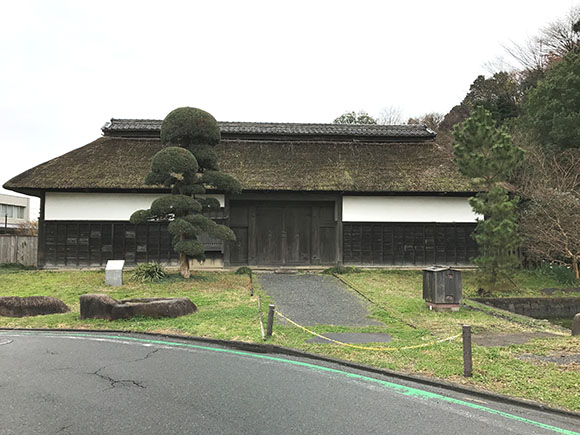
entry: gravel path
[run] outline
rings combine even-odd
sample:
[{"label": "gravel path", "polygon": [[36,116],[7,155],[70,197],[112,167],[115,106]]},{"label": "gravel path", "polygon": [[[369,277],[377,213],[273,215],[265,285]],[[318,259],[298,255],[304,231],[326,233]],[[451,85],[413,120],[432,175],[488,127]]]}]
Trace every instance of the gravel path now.
[{"label": "gravel path", "polygon": [[273,299],[278,311],[301,325],[309,325],[322,324],[348,326],[385,326],[380,322],[367,318],[368,312],[368,303],[350,290],[342,283],[332,276],[309,274],[262,274],[259,278],[262,289]]}]

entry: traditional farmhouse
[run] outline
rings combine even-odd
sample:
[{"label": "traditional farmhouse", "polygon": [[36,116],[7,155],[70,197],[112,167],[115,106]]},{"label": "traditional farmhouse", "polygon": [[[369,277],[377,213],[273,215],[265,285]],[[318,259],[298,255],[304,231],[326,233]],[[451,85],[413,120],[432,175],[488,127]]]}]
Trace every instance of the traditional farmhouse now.
[{"label": "traditional farmhouse", "polygon": [[[424,126],[411,125],[399,126],[221,122],[222,141],[217,147],[221,170],[239,179],[244,189],[241,195],[228,197],[219,192],[212,192],[222,206],[220,212],[211,217],[230,226],[238,240],[229,244],[205,239],[209,266],[309,266],[341,264],[364,265],[467,265],[478,249],[471,237],[477,219],[466,200],[470,192],[469,182],[458,173],[448,154],[434,143],[435,134]],[[49,267],[104,266],[109,259],[125,259],[128,264],[153,261],[173,264],[178,258],[173,251],[165,223],[130,224],[128,219],[134,210],[148,208],[154,199],[165,193],[165,189],[143,184],[153,156],[161,147],[159,137],[161,121],[148,120],[113,119],[102,128],[103,136],[91,143],[24,172],[5,183],[4,188],[25,194],[37,196],[42,200],[39,227],[39,265]]]}]

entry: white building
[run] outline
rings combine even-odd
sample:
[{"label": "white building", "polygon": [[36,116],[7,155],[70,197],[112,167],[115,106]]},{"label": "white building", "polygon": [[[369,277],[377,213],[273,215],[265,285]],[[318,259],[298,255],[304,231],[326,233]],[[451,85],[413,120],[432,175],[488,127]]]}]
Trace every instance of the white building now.
[{"label": "white building", "polygon": [[0,228],[4,229],[7,228],[16,228],[21,224],[29,221],[30,215],[30,202],[29,198],[19,196],[0,194]]}]

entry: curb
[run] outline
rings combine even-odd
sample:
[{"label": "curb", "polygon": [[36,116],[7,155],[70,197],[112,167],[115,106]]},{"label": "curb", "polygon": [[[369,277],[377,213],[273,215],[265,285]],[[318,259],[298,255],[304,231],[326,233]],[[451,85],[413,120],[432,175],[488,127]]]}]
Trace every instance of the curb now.
[{"label": "curb", "polygon": [[219,345],[245,351],[259,353],[272,353],[304,358],[336,364],[340,366],[392,377],[398,379],[415,382],[421,384],[445,389],[486,399],[490,399],[502,403],[516,405],[530,409],[543,411],[570,417],[580,418],[580,412],[571,411],[561,408],[553,407],[529,400],[517,398],[497,393],[488,392],[441,380],[435,380],[417,375],[407,374],[386,369],[382,369],[335,358],[270,344],[252,343],[183,335],[121,330],[93,329],[53,329],[31,328],[0,328],[0,331],[53,332],[138,334],[155,337],[163,337]]}]

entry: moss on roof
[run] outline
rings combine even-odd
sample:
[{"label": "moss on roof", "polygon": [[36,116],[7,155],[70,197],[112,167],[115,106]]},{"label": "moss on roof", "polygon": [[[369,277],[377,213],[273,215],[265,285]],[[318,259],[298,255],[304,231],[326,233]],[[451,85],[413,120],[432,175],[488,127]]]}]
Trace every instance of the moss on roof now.
[{"label": "moss on roof", "polygon": [[[373,143],[314,141],[223,140],[216,148],[222,170],[240,180],[245,190],[318,191],[381,192],[463,192],[471,190],[468,181],[460,175],[451,161],[449,155],[439,149],[432,141]],[[152,189],[142,182],[150,169],[152,157],[162,148],[158,138],[127,138],[104,136],[89,144],[28,170],[5,183],[4,188],[22,192],[37,192],[41,190],[78,189]]]}]

